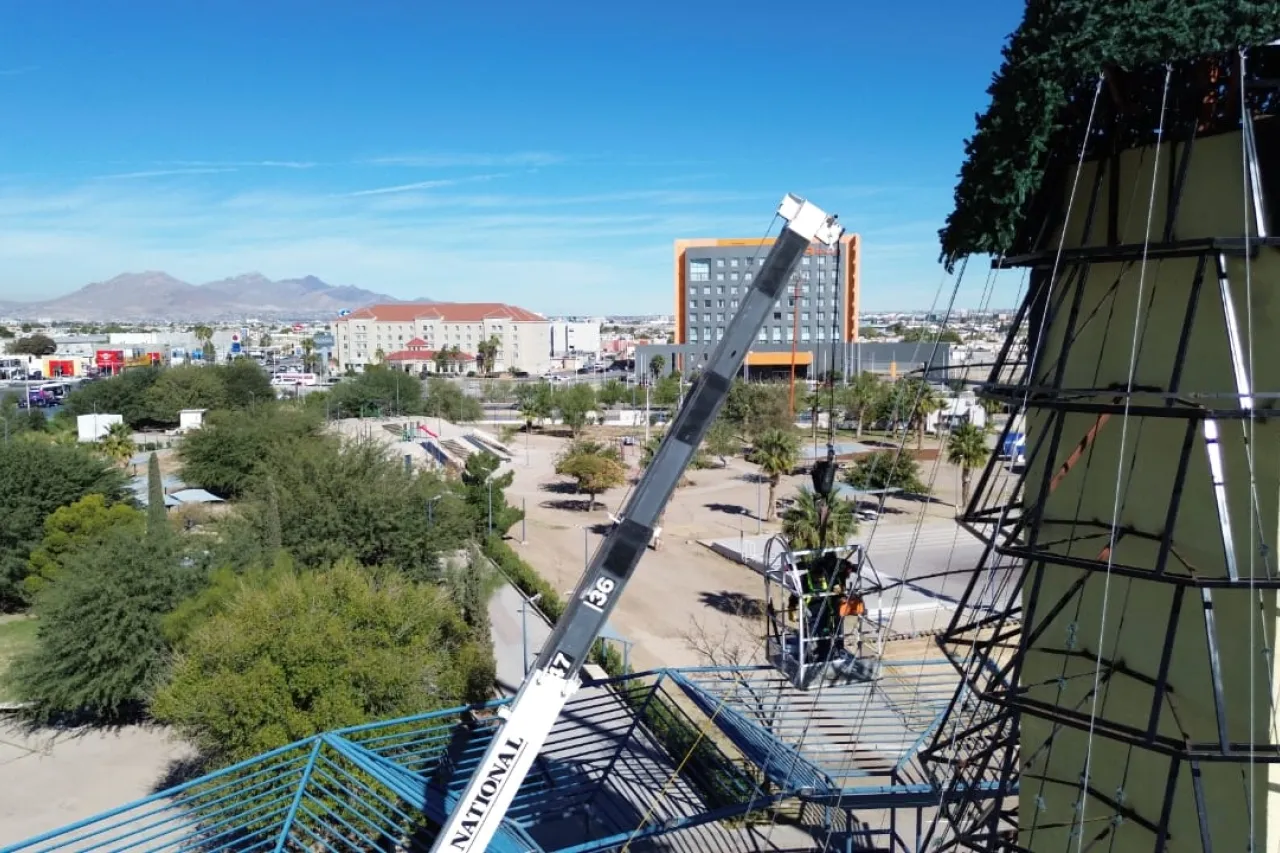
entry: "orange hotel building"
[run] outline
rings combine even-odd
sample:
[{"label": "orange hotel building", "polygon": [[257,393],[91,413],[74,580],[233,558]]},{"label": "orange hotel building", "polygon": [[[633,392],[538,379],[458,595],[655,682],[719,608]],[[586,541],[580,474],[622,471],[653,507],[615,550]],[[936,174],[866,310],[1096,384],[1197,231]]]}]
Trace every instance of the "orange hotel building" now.
[{"label": "orange hotel building", "polygon": [[[860,243],[857,234],[844,234],[837,248],[815,245],[803,257],[789,286],[777,301],[772,316],[760,330],[745,363],[750,371],[790,370],[793,352],[798,375],[818,375],[841,367],[848,346],[832,346],[832,342],[847,345],[858,341]],[[675,343],[689,353],[719,341],[773,241],[749,238],[745,239],[684,239],[675,241],[674,261]]]}]

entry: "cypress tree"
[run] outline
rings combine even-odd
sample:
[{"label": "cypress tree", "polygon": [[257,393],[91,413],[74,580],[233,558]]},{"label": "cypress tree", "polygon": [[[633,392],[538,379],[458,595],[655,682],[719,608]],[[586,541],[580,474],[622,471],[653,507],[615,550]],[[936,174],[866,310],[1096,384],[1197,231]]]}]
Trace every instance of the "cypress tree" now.
[{"label": "cypress tree", "polygon": [[152,452],[149,457],[148,468],[148,491],[147,530],[149,535],[157,535],[168,529],[167,510],[164,500],[165,496],[159,462],[156,453]]}]

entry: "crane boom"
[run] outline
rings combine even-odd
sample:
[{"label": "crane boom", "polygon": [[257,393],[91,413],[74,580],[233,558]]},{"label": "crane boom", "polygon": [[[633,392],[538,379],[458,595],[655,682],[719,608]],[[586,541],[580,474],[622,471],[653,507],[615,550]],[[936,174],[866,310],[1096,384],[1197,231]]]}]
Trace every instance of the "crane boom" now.
[{"label": "crane boom", "polygon": [[652,537],[656,524],[725,400],[751,346],[804,253],[814,241],[834,246],[843,231],[834,218],[805,200],[787,194],[776,211],[787,223],[769,252],[718,346],[699,376],[635,490],[620,514],[620,520],[597,550],[558,623],[512,703],[504,711],[504,719],[462,796],[449,806],[450,815],[432,849],[434,853],[476,853],[486,850],[565,704],[580,685],[578,674]]}]

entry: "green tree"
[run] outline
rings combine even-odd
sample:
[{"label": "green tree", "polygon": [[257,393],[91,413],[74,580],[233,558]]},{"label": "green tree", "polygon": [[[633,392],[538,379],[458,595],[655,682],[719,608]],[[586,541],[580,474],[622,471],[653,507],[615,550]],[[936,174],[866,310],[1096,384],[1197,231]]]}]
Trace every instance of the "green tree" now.
[{"label": "green tree", "polygon": [[7,327],[3,326],[0,326],[0,339],[9,340],[13,339],[15,336],[13,331]]},{"label": "green tree", "polygon": [[495,370],[497,359],[497,354],[501,347],[501,341],[495,334],[477,345],[477,368],[480,373],[489,373]]},{"label": "green tree", "polygon": [[847,417],[855,421],[855,436],[860,439],[869,416],[886,394],[884,385],[876,375],[865,371],[856,376],[850,384],[838,392],[838,401]]},{"label": "green tree", "polygon": [[126,465],[136,452],[136,446],[133,440],[133,430],[126,422],[117,422],[111,424],[106,432],[99,440],[97,444],[100,451],[105,457],[115,464],[122,467]]},{"label": "green tree", "polygon": [[736,425],[741,433],[750,440],[772,430],[791,431],[794,427],[794,420],[790,411],[788,386],[783,383],[748,383],[738,379],[732,387],[721,415]]},{"label": "green tree", "polygon": [[648,368],[651,375],[656,381],[663,373],[666,366],[666,357],[660,354],[656,354],[649,359]]},{"label": "green tree", "polygon": [[34,597],[48,584],[56,579],[63,570],[68,559],[79,551],[96,547],[106,535],[115,530],[125,530],[140,534],[145,528],[146,516],[127,503],[110,501],[102,494],[89,494],[70,504],[57,508],[44,519],[43,538],[38,546],[31,551],[28,568],[23,584],[28,594]]},{"label": "green tree", "polygon": [[479,400],[466,394],[458,382],[438,377],[431,377],[427,382],[427,392],[422,411],[429,416],[442,418],[453,423],[469,423],[483,420],[484,416],[483,406]]},{"label": "green tree", "polygon": [[550,418],[554,410],[551,384],[544,382],[523,383],[517,387],[516,394],[517,402],[521,416],[526,420],[526,424],[529,429],[539,424],[544,420]]},{"label": "green tree", "polygon": [[82,384],[66,398],[63,409],[73,416],[96,413],[121,415],[127,424],[136,428],[152,425],[152,411],[149,396],[150,389],[158,380],[165,369],[156,367],[130,368],[118,376],[95,382]]},{"label": "green tree", "polygon": [[419,414],[424,412],[422,382],[417,378],[404,372],[372,364],[356,377],[338,384],[331,393],[330,406],[335,416],[347,418],[381,415]]},{"label": "green tree", "polygon": [[947,460],[960,468],[961,484],[961,506],[967,507],[970,499],[972,471],[985,465],[990,455],[990,451],[987,445],[987,435],[982,429],[971,423],[965,422],[952,430],[947,440]]},{"label": "green tree", "polygon": [[845,474],[845,482],[857,489],[871,490],[898,489],[908,494],[927,495],[930,490],[920,477],[919,462],[906,452],[889,450],[865,455],[858,458]]},{"label": "green tree", "polygon": [[189,485],[202,487],[221,497],[232,499],[242,496],[252,487],[259,473],[262,462],[278,448],[288,449],[319,438],[321,423],[320,416],[315,410],[278,407],[255,413],[252,417],[228,411],[209,412],[203,427],[186,435],[177,449],[184,479]]},{"label": "green tree", "polygon": [[[349,556],[363,565],[396,567],[415,580],[437,580],[440,555],[460,548],[464,539],[450,537],[450,532],[427,516],[426,501],[441,491],[434,477],[407,472],[398,460],[387,459],[383,445],[373,442],[342,442],[329,438],[317,438],[307,442],[271,447],[262,470],[271,474],[278,501],[278,513],[282,546],[297,560],[299,567],[311,570]],[[251,493],[251,500],[244,510],[263,542],[267,534],[266,501],[260,480]]]},{"label": "green tree", "polygon": [[[851,500],[835,497],[826,505],[809,486],[801,486],[796,495],[796,503],[781,513],[782,531],[792,550],[813,550],[822,547],[844,546],[857,531],[856,504]],[[822,536],[825,510],[825,538]]]},{"label": "green tree", "polygon": [[[150,421],[165,425],[173,425],[179,423],[179,412],[184,409],[217,409],[227,406],[224,372],[231,370],[230,366],[211,369],[192,365],[183,365],[162,370],[156,380],[148,390],[146,404],[150,411]],[[256,371],[261,372],[255,365],[249,365]]]},{"label": "green tree", "polygon": [[680,378],[671,374],[658,379],[654,384],[651,393],[651,403],[656,406],[663,407],[671,407],[679,403],[682,389]]},{"label": "green tree", "polygon": [[90,494],[102,494],[111,502],[122,500],[126,494],[124,477],[119,471],[83,447],[40,443],[0,442],[0,610],[11,610],[23,606],[27,600],[21,584],[28,571],[29,555],[43,540],[45,519],[57,508],[71,504]]},{"label": "green tree", "polygon": [[[223,383],[222,401],[227,408],[235,410],[256,410],[261,407],[273,404],[276,400],[275,391],[266,372],[253,359],[241,358],[217,369],[217,374]],[[196,407],[213,408],[207,406]]]},{"label": "green tree", "polygon": [[157,454],[153,452],[149,455],[148,466],[148,492],[147,517],[147,535],[158,536],[168,531],[168,520],[164,489],[159,461]]},{"label": "green tree", "polygon": [[704,451],[719,458],[722,467],[728,467],[727,457],[735,455],[741,451],[743,444],[733,424],[722,417],[718,417],[708,431],[703,444]]},{"label": "green tree", "polygon": [[169,665],[169,648],[161,629],[161,620],[192,589],[194,578],[180,566],[170,537],[152,538],[132,530],[116,528],[107,533],[94,547],[74,550],[56,582],[47,586],[39,597],[40,617],[35,648],[14,662],[9,676],[29,718],[37,723],[70,722],[132,723],[144,715],[150,693],[163,681]]},{"label": "green tree", "polygon": [[791,474],[799,464],[799,440],[793,432],[776,429],[766,431],[756,438],[751,451],[751,460],[759,467],[761,475],[765,477],[768,484],[768,501],[765,514],[767,520],[773,520],[776,491],[782,477]]},{"label": "green tree", "polygon": [[586,425],[591,412],[596,408],[596,395],[593,387],[586,383],[575,383],[555,389],[552,398],[552,404],[556,412],[571,432],[572,438],[577,439]]},{"label": "green tree", "polygon": [[626,468],[619,458],[617,450],[611,446],[595,442],[579,441],[571,443],[556,461],[555,473],[573,479],[579,494],[587,494],[586,512],[595,509],[596,496],[612,488],[623,485],[626,481]]},{"label": "green tree", "polygon": [[601,384],[597,392],[597,400],[600,405],[606,407],[615,406],[630,398],[631,393],[623,383],[616,379],[611,379]]},{"label": "green tree", "polygon": [[463,471],[455,486],[455,491],[468,509],[472,524],[471,532],[477,539],[489,534],[490,520],[492,515],[492,532],[504,537],[511,527],[523,518],[523,511],[509,506],[506,500],[505,491],[514,482],[514,470],[509,470],[501,474],[497,473],[502,461],[493,453],[482,451],[468,455]]},{"label": "green tree", "polygon": [[329,729],[489,699],[493,685],[476,691],[469,670],[493,661],[487,638],[479,643],[444,589],[411,583],[394,573],[375,575],[346,560],[323,572],[270,572],[259,583],[245,584],[225,609],[197,627],[184,643],[170,682],[157,694],[152,711],[217,764],[228,764]]},{"label": "green tree", "polygon": [[914,342],[960,344],[963,340],[957,331],[950,329],[935,330],[925,327],[913,327],[905,329],[901,336],[902,342]]},{"label": "green tree", "polygon": [[8,345],[8,352],[12,354],[39,356],[51,355],[57,351],[57,346],[53,339],[46,335],[37,333],[11,341]]},{"label": "green tree", "polygon": [[283,538],[281,524],[278,492],[272,476],[266,476],[262,482],[262,491],[263,499],[262,512],[263,544],[268,556],[272,559],[283,549]]}]

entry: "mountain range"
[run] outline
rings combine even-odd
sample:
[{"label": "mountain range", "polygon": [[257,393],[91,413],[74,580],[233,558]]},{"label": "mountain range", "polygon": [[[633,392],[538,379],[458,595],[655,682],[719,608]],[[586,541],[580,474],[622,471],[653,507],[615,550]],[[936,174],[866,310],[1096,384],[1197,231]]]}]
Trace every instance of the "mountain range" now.
[{"label": "mountain range", "polygon": [[334,286],[314,276],[274,281],[256,272],[197,285],[186,282],[159,270],[136,273],[125,273],[105,281],[91,283],[71,293],[50,300],[31,302],[0,302],[0,317],[92,322],[127,321],[162,322],[243,320],[249,318],[294,319],[320,319],[332,316],[345,309],[355,309],[370,303],[403,301],[355,286]]}]

